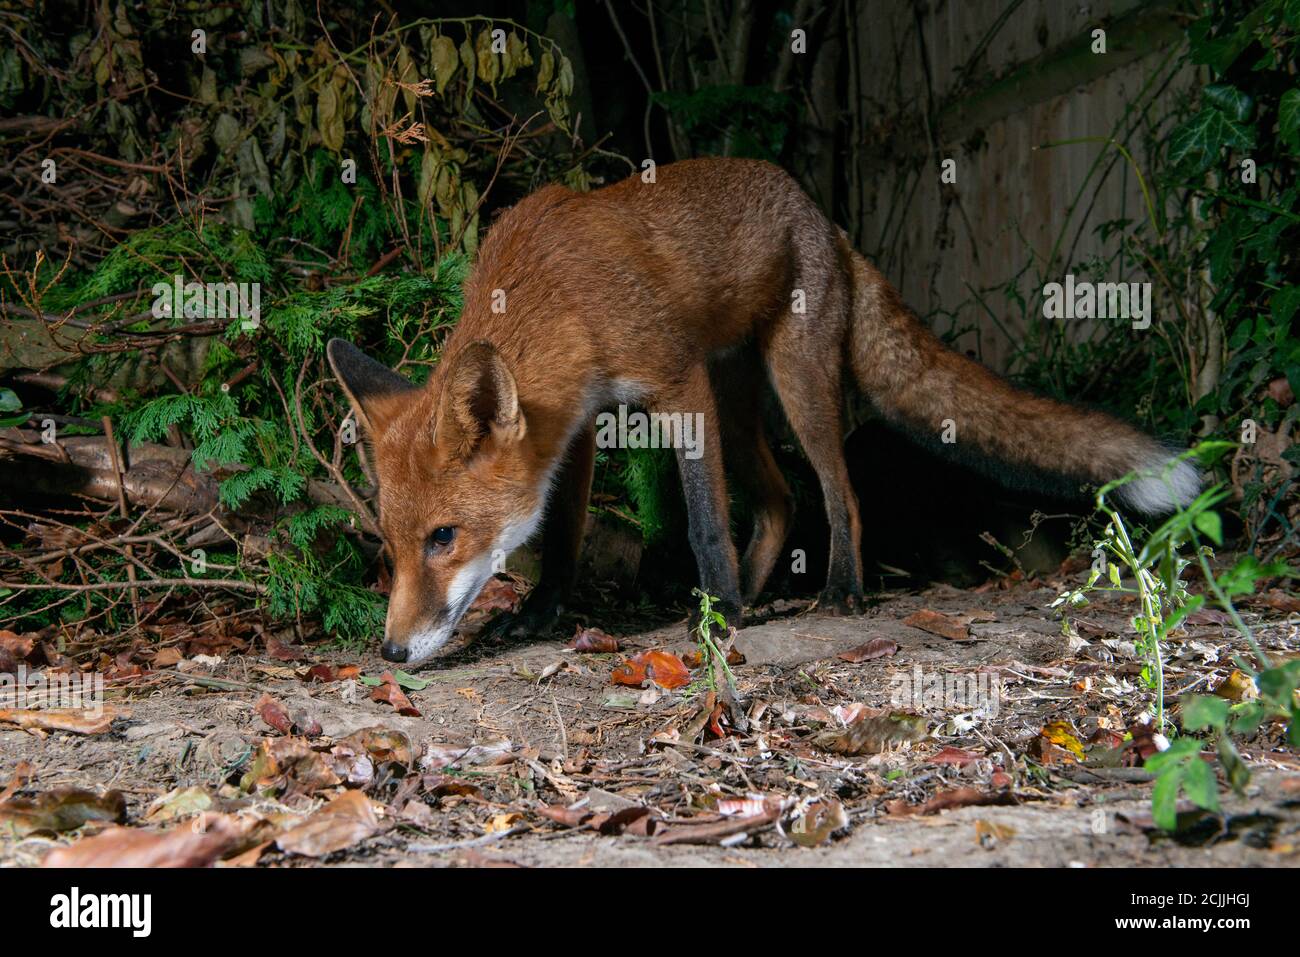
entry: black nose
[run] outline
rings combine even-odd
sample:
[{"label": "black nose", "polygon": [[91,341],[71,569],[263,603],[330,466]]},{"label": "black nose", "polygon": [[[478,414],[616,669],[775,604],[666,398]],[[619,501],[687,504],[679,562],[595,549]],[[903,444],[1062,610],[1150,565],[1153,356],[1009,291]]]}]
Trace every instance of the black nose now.
[{"label": "black nose", "polygon": [[407,649],[390,641],[385,641],[381,648],[381,654],[384,659],[388,661],[400,663],[407,661]]}]

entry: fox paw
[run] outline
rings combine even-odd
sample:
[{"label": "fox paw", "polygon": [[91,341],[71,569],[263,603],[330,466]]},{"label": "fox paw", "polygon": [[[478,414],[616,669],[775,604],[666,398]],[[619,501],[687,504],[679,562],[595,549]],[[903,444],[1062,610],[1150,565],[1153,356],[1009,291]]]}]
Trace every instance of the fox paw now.
[{"label": "fox paw", "polygon": [[862,594],[840,589],[827,588],[821,592],[817,600],[816,610],[835,616],[852,616],[864,614],[866,608],[866,602]]},{"label": "fox paw", "polygon": [[551,636],[557,626],[562,608],[557,602],[534,603],[531,608],[529,602],[525,601],[519,612],[511,614],[502,614],[486,627],[486,636],[509,642],[519,641],[535,638],[546,638]]}]

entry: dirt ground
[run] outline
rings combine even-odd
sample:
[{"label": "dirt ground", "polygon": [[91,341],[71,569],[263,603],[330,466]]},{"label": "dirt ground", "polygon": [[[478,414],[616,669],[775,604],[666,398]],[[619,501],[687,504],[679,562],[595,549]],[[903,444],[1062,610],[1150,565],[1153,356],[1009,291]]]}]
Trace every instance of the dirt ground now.
[{"label": "dirt ground", "polygon": [[[618,654],[580,653],[558,639],[509,645],[487,639],[414,675],[406,715],[368,683],[391,668],[376,655],[255,641],[250,651],[189,657],[110,682],[106,702],[118,713],[106,731],[85,734],[0,727],[0,787],[27,817],[0,814],[0,860],[7,865],[38,865],[53,849],[98,846],[112,860],[140,861],[113,821],[196,863],[272,866],[344,865],[823,866],[1295,866],[1300,863],[1300,757],[1282,747],[1280,728],[1267,727],[1241,748],[1254,775],[1243,797],[1225,791],[1222,817],[1186,809],[1178,835],[1164,836],[1151,822],[1149,777],[1135,765],[1154,740],[1138,719],[1153,700],[1141,683],[1125,604],[1111,598],[1071,614],[1069,629],[1048,605],[1067,582],[1060,579],[879,596],[863,617],[832,618],[798,603],[778,603],[737,637],[745,662],[733,666],[749,728],[733,728],[695,670],[684,689],[640,688],[612,683],[616,667],[641,650],[692,651],[685,624],[620,636]],[[1176,635],[1168,650],[1168,699],[1221,686],[1246,646],[1233,630],[1208,613]],[[21,825],[71,788],[122,794],[122,802],[77,828]],[[1246,616],[1267,651],[1300,652],[1300,617],[1257,603]],[[906,696],[937,677],[962,680],[949,695]],[[937,612],[948,637],[903,622],[918,612]],[[864,661],[839,657],[879,638]],[[585,624],[617,630],[591,616]]]}]

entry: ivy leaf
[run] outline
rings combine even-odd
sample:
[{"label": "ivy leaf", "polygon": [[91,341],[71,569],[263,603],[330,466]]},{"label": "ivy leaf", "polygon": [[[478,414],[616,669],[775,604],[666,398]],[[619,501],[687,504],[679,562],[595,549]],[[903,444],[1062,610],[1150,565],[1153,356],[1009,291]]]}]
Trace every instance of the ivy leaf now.
[{"label": "ivy leaf", "polygon": [[1189,166],[1192,173],[1203,172],[1216,160],[1223,148],[1248,149],[1254,145],[1253,129],[1236,122],[1215,107],[1208,107],[1177,128],[1170,136],[1168,159],[1171,166]]},{"label": "ivy leaf", "polygon": [[13,390],[6,388],[0,388],[0,412],[10,412],[19,410],[22,406],[21,400]]},{"label": "ivy leaf", "polygon": [[1288,145],[1295,149],[1300,149],[1300,88],[1293,88],[1282,95],[1279,102],[1279,136]]},{"label": "ivy leaf", "polygon": [[1254,102],[1252,97],[1230,84],[1212,84],[1204,88],[1202,92],[1204,99],[1234,121],[1245,122],[1253,110]]}]

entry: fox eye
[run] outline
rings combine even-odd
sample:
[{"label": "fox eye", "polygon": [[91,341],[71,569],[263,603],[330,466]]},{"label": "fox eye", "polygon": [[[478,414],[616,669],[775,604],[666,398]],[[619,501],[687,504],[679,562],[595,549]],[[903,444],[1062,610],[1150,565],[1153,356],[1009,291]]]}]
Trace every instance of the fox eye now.
[{"label": "fox eye", "polygon": [[429,547],[433,550],[440,550],[444,549],[451,544],[455,537],[455,528],[450,526],[440,526],[433,531],[429,537]]}]

